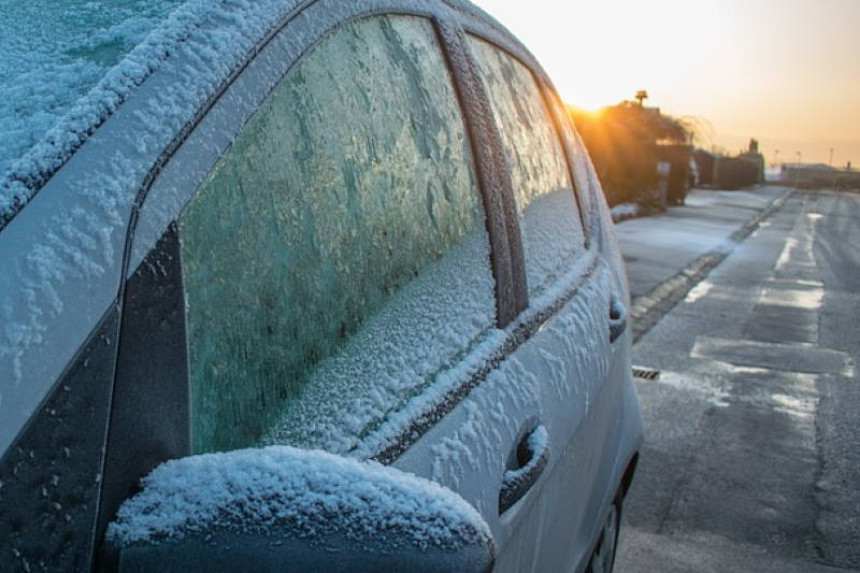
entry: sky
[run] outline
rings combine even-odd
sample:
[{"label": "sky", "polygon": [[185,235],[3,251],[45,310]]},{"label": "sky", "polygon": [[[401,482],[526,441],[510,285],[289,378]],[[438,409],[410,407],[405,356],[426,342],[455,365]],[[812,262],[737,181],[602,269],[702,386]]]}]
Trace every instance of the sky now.
[{"label": "sky", "polygon": [[532,51],[552,78],[563,100],[588,111],[633,98],[637,90],[646,89],[650,97],[646,103],[674,116],[693,120],[699,126],[697,144],[709,149],[715,146],[733,153],[745,148],[751,137],[757,138],[768,162],[829,162],[842,167],[849,161],[860,168],[860,0],[561,0],[472,0],[506,26]]}]

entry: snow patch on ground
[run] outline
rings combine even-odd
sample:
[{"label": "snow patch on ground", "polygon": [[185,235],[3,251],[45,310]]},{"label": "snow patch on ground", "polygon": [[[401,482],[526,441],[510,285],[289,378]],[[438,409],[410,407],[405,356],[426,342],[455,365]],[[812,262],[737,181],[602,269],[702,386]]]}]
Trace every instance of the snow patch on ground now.
[{"label": "snow patch on ground", "polygon": [[475,509],[454,493],[428,480],[371,462],[359,462],[326,453],[280,446],[201,455],[165,462],[142,480],[143,490],[122,505],[115,521],[108,526],[107,539],[122,546],[138,543],[151,543],[219,529],[266,532],[276,526],[299,538],[309,538],[326,533],[339,533],[357,541],[375,539],[395,530],[419,548],[438,547],[455,549],[465,545],[481,544],[491,539],[489,528]]},{"label": "snow patch on ground", "polygon": [[610,211],[612,219],[615,223],[621,221],[639,216],[641,208],[639,204],[633,203],[624,203],[612,207]]}]

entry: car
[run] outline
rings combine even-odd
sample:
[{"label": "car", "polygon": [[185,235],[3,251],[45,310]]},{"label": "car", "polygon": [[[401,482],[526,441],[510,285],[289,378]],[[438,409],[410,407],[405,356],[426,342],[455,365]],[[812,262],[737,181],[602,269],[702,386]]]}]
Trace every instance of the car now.
[{"label": "car", "polygon": [[[487,14],[462,0],[277,0],[206,2],[74,3],[63,6],[80,46],[59,46],[67,73],[25,77],[67,102],[52,109],[51,129],[14,152],[0,184],[0,569],[14,571],[476,570],[515,571],[612,570],[623,500],[635,471],[643,431],[630,367],[629,290],[605,200],[585,150],[548,77],[528,50]],[[33,9],[23,31],[54,17]],[[28,41],[49,42],[52,34],[31,34]],[[67,72],[97,66],[101,75]]]}]

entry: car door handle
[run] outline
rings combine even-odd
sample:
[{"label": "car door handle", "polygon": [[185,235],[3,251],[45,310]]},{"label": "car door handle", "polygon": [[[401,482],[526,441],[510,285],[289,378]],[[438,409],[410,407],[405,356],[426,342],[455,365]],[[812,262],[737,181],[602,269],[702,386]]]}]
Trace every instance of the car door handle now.
[{"label": "car door handle", "polygon": [[539,425],[520,440],[516,450],[517,468],[507,470],[504,475],[499,494],[499,515],[503,513],[521,499],[536,482],[547,466],[549,458],[549,445],[548,434],[545,426]]},{"label": "car door handle", "polygon": [[626,329],[628,320],[628,312],[625,304],[613,295],[610,299],[609,314],[609,338],[611,343],[620,337]]}]

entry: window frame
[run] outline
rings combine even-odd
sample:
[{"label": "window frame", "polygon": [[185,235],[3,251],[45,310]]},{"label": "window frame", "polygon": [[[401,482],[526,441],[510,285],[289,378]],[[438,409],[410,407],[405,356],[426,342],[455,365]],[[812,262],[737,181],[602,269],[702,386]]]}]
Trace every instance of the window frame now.
[{"label": "window frame", "polygon": [[[480,323],[457,320],[459,304],[440,304],[467,295],[469,288],[451,289],[455,281],[418,279],[423,286],[425,312],[415,314],[416,326],[410,328],[415,348],[431,348],[448,339],[425,368],[416,366],[415,380],[423,380],[407,393],[392,392],[377,400],[383,405],[376,420],[362,418],[362,427],[374,428],[385,419],[382,413],[399,411],[402,401],[451,368],[449,362],[488,336],[499,326],[491,253],[499,251],[488,243],[487,226],[494,218],[487,216],[471,139],[452,74],[444,72],[448,64],[435,24],[431,19],[397,14],[384,14],[346,20],[328,32],[286,72],[236,137],[235,142],[217,161],[209,176],[179,213],[178,226],[182,244],[182,262],[189,333],[187,340],[192,377],[194,452],[232,449],[255,443],[262,434],[264,443],[277,438],[296,446],[323,447],[310,438],[313,432],[304,428],[291,439],[265,431],[278,427],[279,417],[297,420],[317,415],[326,420],[338,419],[332,405],[343,403],[336,389],[327,401],[321,389],[332,388],[331,379],[318,377],[318,370],[327,371],[325,357],[336,363],[346,356],[358,356],[348,349],[361,349],[360,355],[377,345],[363,336],[364,344],[356,347],[351,340],[376,322],[376,315],[390,316],[396,296],[377,297],[374,293],[392,290],[375,281],[386,278],[370,269],[395,268],[388,265],[400,261],[407,274],[387,275],[403,286],[448,257],[448,251],[460,250],[465,239],[476,248],[472,262],[448,268],[451,278],[480,277],[480,290],[462,300],[465,309],[476,296],[480,299]],[[386,109],[411,123],[418,140],[428,136],[431,148],[440,144],[443,150],[424,156],[420,145],[404,156],[399,142],[409,122],[355,122],[333,119],[356,110],[320,95],[343,89],[362,94],[357,101],[367,101],[365,94],[375,94],[373,108]],[[468,233],[444,244],[436,241],[434,256],[427,258],[410,246],[427,245],[432,235],[440,239],[446,234],[431,233],[422,183],[414,187],[413,173],[431,173],[434,183],[444,179],[451,192],[447,202],[436,192],[437,209],[442,209],[441,229],[455,220],[468,219]],[[343,211],[342,204],[354,202],[339,194],[335,204],[326,189],[352,190],[349,180],[335,176],[348,160],[357,181],[373,177],[375,160],[356,155],[362,168],[356,171],[349,149],[367,136],[374,140],[369,146],[393,151],[392,157],[383,152],[382,168],[400,182],[394,186],[355,184],[357,211]],[[411,33],[403,36],[411,65],[398,66],[395,59],[390,60],[398,72],[389,79],[367,83],[357,71],[372,62],[375,72],[385,73],[392,39],[379,34],[382,29]],[[316,214],[303,220],[312,220],[317,230],[311,242],[329,246],[309,258],[308,275],[298,278],[290,268],[272,261],[293,265],[313,251],[303,249],[305,233],[299,233],[292,214],[302,213],[305,208]],[[274,308],[282,309],[272,321],[271,337],[258,339],[254,333],[269,319],[272,310],[258,311],[262,282],[243,273],[249,260],[265,280]],[[271,184],[268,177],[244,179],[242,185],[213,183],[231,181],[238,169],[249,175],[246,151],[253,157],[270,157],[268,164],[255,164],[252,171],[269,170],[283,175],[290,185]],[[305,149],[304,140],[317,141],[328,150],[312,156],[322,159],[326,175],[318,179],[314,170],[307,171],[304,161],[291,155],[293,149]],[[294,90],[296,77],[313,77],[322,72],[325,78],[342,78],[323,91],[311,91],[309,99]],[[254,217],[240,216],[233,222],[246,230],[236,235],[234,226],[223,231],[233,239],[225,243],[218,222],[236,210],[255,213]],[[351,275],[317,275],[311,270],[321,256],[323,266],[335,261],[333,268],[342,269],[341,263],[352,265]],[[439,332],[430,321],[418,319],[434,307],[450,326],[447,336],[432,336]],[[386,95],[413,84],[421,85],[422,96],[416,101],[407,99],[388,100]],[[449,134],[441,140],[434,139],[435,123],[418,115],[431,98],[431,115],[446,118],[439,128]],[[361,47],[370,39],[369,59],[354,60],[348,48],[358,35]],[[368,396],[368,383],[357,382],[344,387],[343,396]],[[324,123],[303,124],[303,129],[280,130],[301,118],[325,118]],[[366,248],[353,242],[365,236],[367,247],[378,232],[387,249]],[[224,289],[206,290],[213,273],[225,279]],[[290,219],[277,226],[266,224],[268,211]],[[306,115],[295,115],[299,99],[310,102]],[[230,384],[232,401],[221,398],[221,383]],[[297,405],[303,414],[286,415],[284,409]],[[314,202],[302,189],[324,193]],[[242,235],[265,239],[257,244],[241,240]],[[345,242],[328,242],[326,229]],[[330,61],[351,63],[347,68],[335,62],[335,76],[329,69]],[[231,312],[211,314],[208,309],[223,307]],[[323,52],[337,59],[321,61],[317,56]],[[243,342],[230,338],[230,332],[242,333]],[[339,295],[327,289],[333,285],[343,285]],[[313,278],[313,293],[301,288]],[[331,54],[332,44],[348,51]],[[354,302],[343,308],[331,300]],[[256,198],[247,195],[252,189],[263,193]],[[375,211],[381,218],[361,220]],[[360,380],[375,380],[376,376],[359,375]],[[452,343],[453,332],[459,332],[459,342]],[[244,348],[271,348],[262,353]],[[232,307],[233,300],[245,302],[241,307]],[[273,253],[291,253],[273,260]],[[303,348],[301,353],[291,354],[290,349]],[[391,238],[408,237],[405,243]],[[260,376],[241,376],[260,371]],[[317,403],[316,408],[307,408],[307,403]],[[234,261],[228,268],[220,262]],[[298,323],[290,317],[304,316]],[[390,337],[382,336],[373,340],[384,341]],[[281,111],[285,121],[276,120]],[[447,219],[456,212],[463,216]],[[266,399],[281,392],[280,398]],[[294,179],[301,171],[305,178]],[[313,328],[300,325],[314,322]],[[331,452],[342,452],[335,445]],[[392,164],[384,157],[396,158]],[[323,327],[331,323],[331,332]],[[317,384],[306,385],[312,378]],[[219,366],[210,370],[206,364]]]}]

